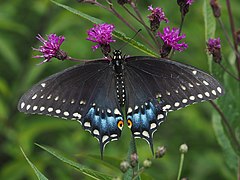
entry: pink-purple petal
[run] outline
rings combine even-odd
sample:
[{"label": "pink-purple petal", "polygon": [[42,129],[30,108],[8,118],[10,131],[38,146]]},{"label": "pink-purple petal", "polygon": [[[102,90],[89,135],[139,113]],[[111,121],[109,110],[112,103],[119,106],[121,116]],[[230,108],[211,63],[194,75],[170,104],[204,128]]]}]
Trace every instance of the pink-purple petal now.
[{"label": "pink-purple petal", "polygon": [[37,55],[33,57],[36,58],[42,58],[46,59],[42,62],[47,62],[51,60],[53,57],[57,57],[59,50],[60,52],[60,47],[65,39],[65,37],[63,36],[58,36],[55,34],[51,34],[47,36],[48,38],[47,40],[43,38],[39,33],[36,37],[43,45],[38,48],[33,48],[33,50],[38,51],[42,53],[42,55]]},{"label": "pink-purple petal", "polygon": [[170,27],[166,27],[163,29],[163,33],[159,32],[157,33],[157,37],[158,36],[163,40],[164,44],[165,44],[172,47],[174,50],[181,51],[185,50],[188,46],[185,42],[179,43],[179,41],[180,41],[186,37],[186,35],[185,34],[179,35],[180,30],[177,28],[172,28],[172,30],[171,31]]}]

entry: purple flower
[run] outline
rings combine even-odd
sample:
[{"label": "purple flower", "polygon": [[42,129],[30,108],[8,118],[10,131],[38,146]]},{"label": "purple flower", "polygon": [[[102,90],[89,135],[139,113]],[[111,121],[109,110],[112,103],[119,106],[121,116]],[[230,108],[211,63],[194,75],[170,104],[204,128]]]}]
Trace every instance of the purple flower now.
[{"label": "purple flower", "polygon": [[191,5],[193,5],[191,4],[195,1],[193,0],[186,0],[186,4]]},{"label": "purple flower", "polygon": [[164,44],[165,45],[169,46],[175,50],[180,51],[186,50],[185,49],[189,46],[185,43],[183,42],[181,43],[177,43],[181,40],[187,36],[184,34],[183,34],[179,36],[179,34],[180,30],[177,28],[172,28],[172,30],[171,31],[170,27],[166,27],[163,29],[163,33],[159,32],[157,33],[157,37],[158,36],[163,40]]},{"label": "purple flower", "polygon": [[221,47],[220,38],[215,38],[217,39],[211,38],[210,37],[207,43],[207,49],[209,53],[209,54],[213,56],[213,60],[218,63],[221,62]]},{"label": "purple flower", "polygon": [[207,43],[207,45],[209,53],[211,53],[216,49],[220,49],[221,48],[220,39],[221,38],[215,38],[217,39],[211,38],[210,37]]},{"label": "purple flower", "polygon": [[41,63],[49,62],[54,57],[60,60],[64,60],[67,56],[65,52],[63,52],[60,48],[61,45],[65,39],[65,37],[63,36],[58,36],[55,34],[51,34],[47,36],[48,38],[46,41],[39,33],[36,37],[39,41],[43,43],[43,45],[38,48],[34,48],[32,49],[38,51],[42,53],[42,55],[38,55],[33,57],[36,58],[42,58],[46,59]]},{"label": "purple flower", "polygon": [[113,32],[115,28],[114,25],[110,24],[103,23],[105,24],[95,24],[93,28],[92,28],[87,31],[88,35],[87,40],[97,43],[97,45],[93,46],[92,45],[93,50],[98,49],[100,47],[109,46],[109,43],[114,42],[116,41],[112,39],[112,32]]},{"label": "purple flower", "polygon": [[155,8],[152,7],[152,5],[150,6],[148,6],[148,10],[152,12],[151,13],[148,17],[150,21],[158,20],[159,22],[164,21],[167,23],[170,21],[166,18],[166,17],[164,12],[163,12],[162,8],[157,7]]},{"label": "purple flower", "polygon": [[148,17],[150,21],[151,30],[154,31],[155,31],[159,28],[160,24],[160,22],[165,21],[167,24],[169,21],[166,17],[164,12],[163,12],[162,8],[157,7],[155,8],[152,7],[152,5],[150,6],[148,6],[148,10],[152,12],[151,13]]}]

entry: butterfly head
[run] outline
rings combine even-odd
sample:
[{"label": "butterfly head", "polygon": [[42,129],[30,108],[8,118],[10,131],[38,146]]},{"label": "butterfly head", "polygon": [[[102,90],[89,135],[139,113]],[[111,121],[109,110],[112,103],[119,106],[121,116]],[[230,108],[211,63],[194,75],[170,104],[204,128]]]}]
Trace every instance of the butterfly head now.
[{"label": "butterfly head", "polygon": [[113,51],[113,55],[112,59],[115,60],[122,60],[123,59],[122,52],[121,50],[115,50]]},{"label": "butterfly head", "polygon": [[114,71],[118,74],[122,72],[124,68],[123,63],[123,62],[125,58],[125,56],[122,56],[122,51],[120,50],[115,50],[113,51],[112,62]]}]

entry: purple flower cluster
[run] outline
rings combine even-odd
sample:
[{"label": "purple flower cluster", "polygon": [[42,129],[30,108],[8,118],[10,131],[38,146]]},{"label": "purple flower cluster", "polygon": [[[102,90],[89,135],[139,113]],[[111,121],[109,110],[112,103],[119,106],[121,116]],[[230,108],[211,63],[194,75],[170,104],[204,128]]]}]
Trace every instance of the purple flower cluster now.
[{"label": "purple flower cluster", "polygon": [[164,12],[163,12],[162,8],[157,7],[155,8],[152,7],[152,5],[150,6],[148,6],[148,10],[152,12],[151,13],[148,17],[150,21],[156,21],[156,20],[160,23],[161,21],[165,21],[167,24],[169,21],[166,17]]},{"label": "purple flower cluster", "polygon": [[220,38],[209,38],[208,42],[207,43],[207,49],[209,53],[209,54],[213,56],[213,60],[217,63],[220,63],[222,58],[221,53],[221,45]]},{"label": "purple flower cluster", "polygon": [[39,33],[36,37],[39,41],[43,43],[43,45],[38,48],[33,48],[33,49],[42,53],[42,55],[38,55],[33,57],[36,58],[43,58],[45,59],[42,63],[48,62],[54,57],[59,59],[62,60],[66,58],[66,54],[61,51],[60,48],[61,45],[65,39],[65,37],[63,36],[58,36],[55,34],[51,34],[47,36],[48,38],[47,40],[43,38]]},{"label": "purple flower cluster", "polygon": [[87,40],[97,43],[97,45],[91,47],[94,49],[94,50],[99,48],[100,47],[105,46],[110,44],[108,43],[115,42],[112,37],[112,32],[113,32],[115,28],[114,25],[110,24],[103,23],[105,24],[95,24],[93,28],[92,28],[87,31],[88,35]]},{"label": "purple flower cluster", "polygon": [[170,29],[170,27],[166,27],[163,29],[163,33],[159,32],[158,31],[157,36],[159,36],[163,41],[165,45],[171,46],[174,50],[181,51],[185,50],[188,46],[186,43],[182,42],[183,43],[177,43],[181,40],[187,36],[185,34],[179,35],[180,30],[178,28],[174,28]]},{"label": "purple flower cluster", "polygon": [[211,38],[210,37],[207,43],[207,47],[210,54],[214,54],[213,53],[216,49],[220,49],[221,47],[221,45],[220,38],[215,38],[217,39]]},{"label": "purple flower cluster", "polygon": [[191,4],[195,1],[193,0],[186,0],[186,4],[191,5],[193,5]]}]

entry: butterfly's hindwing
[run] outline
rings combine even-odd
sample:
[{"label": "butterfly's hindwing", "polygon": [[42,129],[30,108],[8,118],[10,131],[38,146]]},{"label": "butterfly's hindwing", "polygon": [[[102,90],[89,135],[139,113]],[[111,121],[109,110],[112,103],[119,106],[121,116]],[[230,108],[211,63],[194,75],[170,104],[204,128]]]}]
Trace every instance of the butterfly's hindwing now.
[{"label": "butterfly's hindwing", "polygon": [[158,127],[164,120],[167,114],[167,112],[162,110],[162,107],[163,103],[161,102],[157,102],[155,99],[154,101],[150,101],[145,103],[142,105],[128,108],[127,115],[128,126],[131,130],[134,138],[142,138],[146,140],[149,144],[151,148],[151,149],[153,153],[153,143],[152,141],[154,132],[156,131]]},{"label": "butterfly's hindwing", "polygon": [[104,147],[109,141],[118,139],[121,134],[121,123],[123,119],[120,107],[117,98],[115,88],[114,74],[107,60],[101,60],[84,63],[86,65],[80,65],[70,68],[51,76],[37,84],[31,89],[23,95],[19,102],[18,109],[22,112],[34,114],[42,114],[69,119],[78,120],[82,125],[85,130],[90,131],[92,135],[98,139],[102,152]]}]

